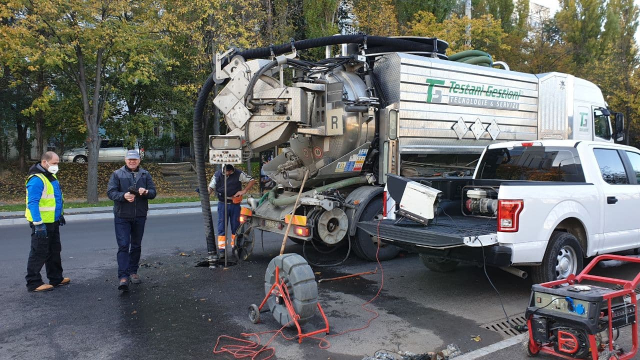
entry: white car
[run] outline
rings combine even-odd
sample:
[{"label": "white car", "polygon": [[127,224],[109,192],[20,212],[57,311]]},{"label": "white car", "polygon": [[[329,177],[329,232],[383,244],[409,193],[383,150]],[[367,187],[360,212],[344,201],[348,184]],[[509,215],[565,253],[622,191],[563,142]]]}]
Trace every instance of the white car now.
[{"label": "white car", "polygon": [[[124,144],[123,140],[108,140],[101,140],[101,144],[100,148],[98,162],[118,162],[123,161],[126,154],[129,149]],[[86,163],[88,160],[88,150],[86,146],[85,147],[75,148],[64,152],[62,156],[62,161],[67,162]],[[140,149],[136,143],[134,149],[139,151],[142,159],[144,156],[144,149]]]}]

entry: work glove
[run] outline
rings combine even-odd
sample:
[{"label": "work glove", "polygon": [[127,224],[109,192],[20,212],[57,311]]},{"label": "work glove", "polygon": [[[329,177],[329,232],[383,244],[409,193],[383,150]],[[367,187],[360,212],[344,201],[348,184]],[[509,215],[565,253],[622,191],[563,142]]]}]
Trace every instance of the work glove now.
[{"label": "work glove", "polygon": [[46,226],[44,223],[42,224],[35,225],[35,234],[37,239],[43,239],[47,238],[47,233]]},{"label": "work glove", "polygon": [[64,215],[61,215],[59,219],[59,226],[63,226],[66,225],[66,221],[64,217]]}]

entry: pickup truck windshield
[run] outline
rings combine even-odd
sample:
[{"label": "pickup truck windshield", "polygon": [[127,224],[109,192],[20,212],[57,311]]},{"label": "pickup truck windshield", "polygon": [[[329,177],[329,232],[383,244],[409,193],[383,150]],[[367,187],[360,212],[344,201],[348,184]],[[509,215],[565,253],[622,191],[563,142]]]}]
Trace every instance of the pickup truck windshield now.
[{"label": "pickup truck windshield", "polygon": [[586,182],[584,176],[577,151],[573,148],[564,148],[538,146],[488,149],[480,163],[476,177],[478,179],[521,180],[534,181]]}]

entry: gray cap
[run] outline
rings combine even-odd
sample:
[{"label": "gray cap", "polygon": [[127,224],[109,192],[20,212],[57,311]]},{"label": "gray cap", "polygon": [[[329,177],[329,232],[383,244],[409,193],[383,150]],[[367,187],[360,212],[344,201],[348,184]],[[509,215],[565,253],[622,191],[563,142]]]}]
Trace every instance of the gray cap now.
[{"label": "gray cap", "polygon": [[139,152],[136,150],[128,150],[126,155],[125,158],[126,159],[138,159],[139,161],[140,157]]}]

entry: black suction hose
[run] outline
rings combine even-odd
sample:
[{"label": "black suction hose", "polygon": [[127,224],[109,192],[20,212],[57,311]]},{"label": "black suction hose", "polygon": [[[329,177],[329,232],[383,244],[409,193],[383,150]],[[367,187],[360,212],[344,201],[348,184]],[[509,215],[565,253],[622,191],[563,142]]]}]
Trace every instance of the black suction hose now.
[{"label": "black suction hose", "polygon": [[303,50],[325,46],[352,43],[363,44],[366,42],[368,48],[372,47],[375,51],[368,50],[367,52],[377,52],[376,47],[385,47],[385,50],[397,52],[414,52],[418,51],[433,52],[444,54],[448,46],[447,42],[433,38],[426,38],[415,40],[404,38],[392,38],[359,34],[361,35],[342,35],[325,37],[313,39],[296,41],[274,46],[248,50],[236,53],[247,60],[258,58],[267,58],[273,55],[279,55],[291,52],[293,47],[297,50]]},{"label": "black suction hose", "polygon": [[198,99],[196,104],[193,121],[193,131],[196,169],[198,177],[199,194],[202,210],[207,248],[210,255],[217,254],[217,247],[214,236],[215,229],[213,223],[206,176],[204,157],[205,149],[203,142],[203,136],[202,121],[204,110],[208,96],[213,88],[215,83],[215,70],[206,81],[200,91]]}]

